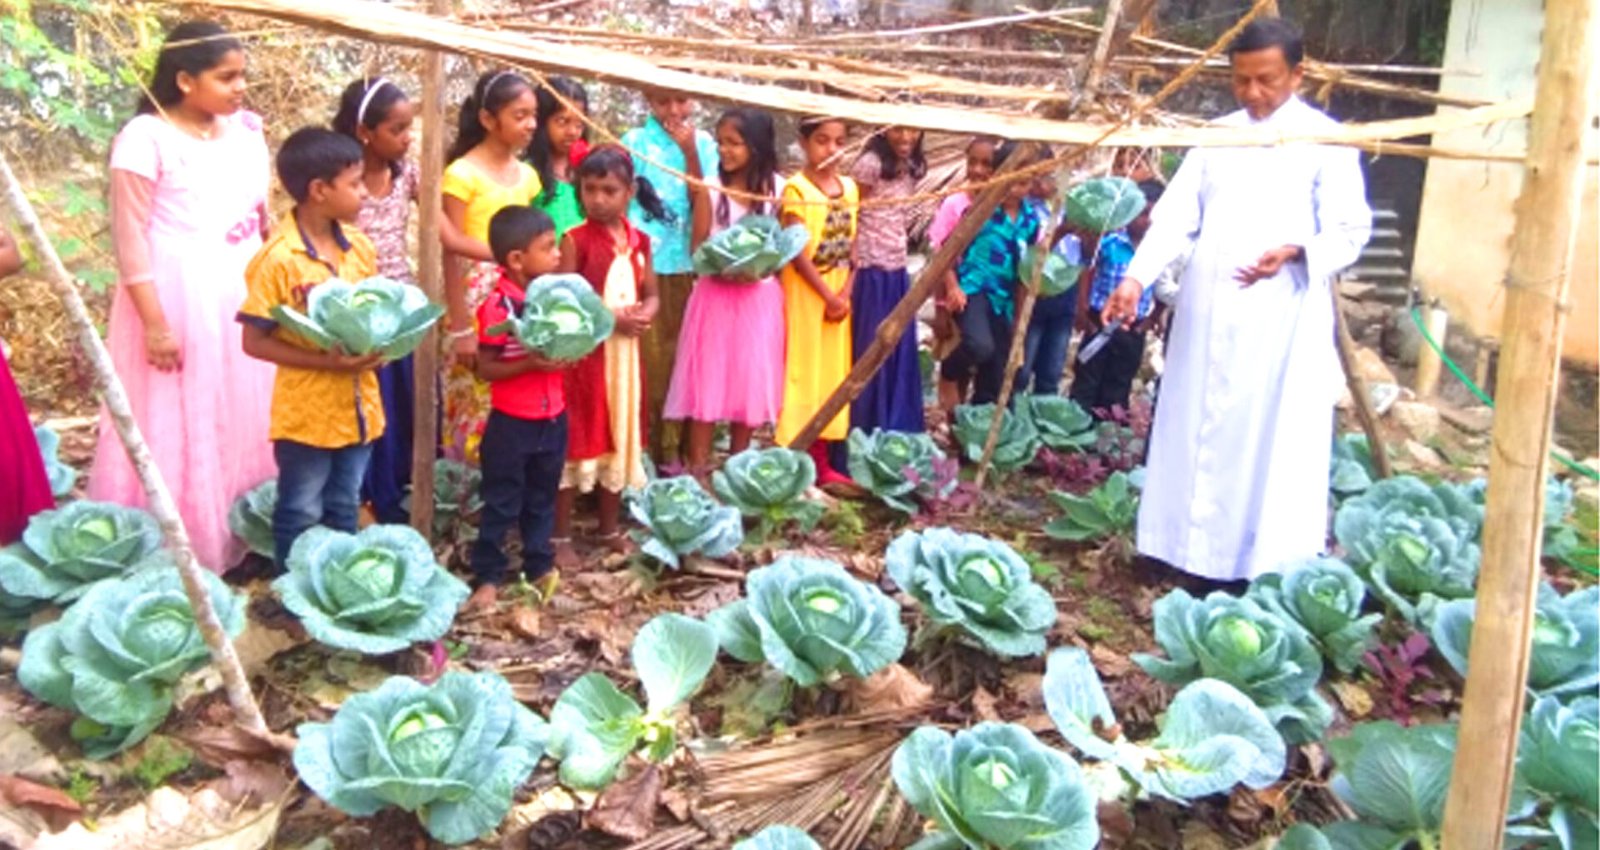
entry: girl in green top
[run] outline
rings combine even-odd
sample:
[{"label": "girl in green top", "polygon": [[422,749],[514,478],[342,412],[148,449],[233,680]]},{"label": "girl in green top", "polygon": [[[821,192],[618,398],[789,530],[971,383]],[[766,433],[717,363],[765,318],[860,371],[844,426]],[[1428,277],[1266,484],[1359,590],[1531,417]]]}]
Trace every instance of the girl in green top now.
[{"label": "girl in green top", "polygon": [[534,206],[546,212],[554,222],[558,241],[566,231],[584,220],[571,174],[588,150],[587,129],[584,119],[588,106],[587,92],[577,82],[569,78],[557,76],[548,78],[548,84],[536,88],[537,126],[524,158],[538,171],[543,189],[533,200]]}]

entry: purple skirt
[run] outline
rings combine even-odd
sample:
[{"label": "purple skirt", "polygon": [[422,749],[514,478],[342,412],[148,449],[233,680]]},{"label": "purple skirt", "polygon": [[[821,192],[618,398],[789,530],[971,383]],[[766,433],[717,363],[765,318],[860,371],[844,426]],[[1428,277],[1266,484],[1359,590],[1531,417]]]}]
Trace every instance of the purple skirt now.
[{"label": "purple skirt", "polygon": [[0,545],[9,544],[19,539],[31,515],[55,506],[38,444],[30,421],[3,354],[0,354]]},{"label": "purple skirt", "polygon": [[[920,432],[924,430],[923,388],[914,321],[908,325],[898,343],[851,407],[851,427],[870,431],[875,428],[903,432]],[[886,270],[867,266],[857,271],[852,298],[853,358],[859,360],[873,341],[880,325],[906,294],[911,283],[905,269]]]}]

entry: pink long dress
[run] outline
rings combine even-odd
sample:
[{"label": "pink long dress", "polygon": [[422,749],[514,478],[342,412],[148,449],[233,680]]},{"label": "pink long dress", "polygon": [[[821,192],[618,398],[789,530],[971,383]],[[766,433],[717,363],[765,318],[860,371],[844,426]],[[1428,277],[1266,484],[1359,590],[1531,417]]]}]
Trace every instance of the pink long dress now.
[{"label": "pink long dress", "polygon": [[[261,220],[270,177],[269,155],[258,116],[242,111],[220,121],[218,133],[206,141],[187,134],[156,115],[138,115],[121,130],[112,148],[112,216],[121,278],[112,305],[106,341],[144,437],[184,519],[198,560],[213,571],[222,572],[239,562],[244,550],[227,529],[227,511],[236,497],[276,474],[268,434],[273,373],[271,365],[244,355],[236,314],[245,297],[244,267],[262,243]],[[146,498],[108,415],[102,414],[98,447],[88,487],[89,498],[145,507]],[[171,330],[182,348],[182,369],[164,374],[146,363],[143,325],[126,290],[132,286],[154,286]]]}]

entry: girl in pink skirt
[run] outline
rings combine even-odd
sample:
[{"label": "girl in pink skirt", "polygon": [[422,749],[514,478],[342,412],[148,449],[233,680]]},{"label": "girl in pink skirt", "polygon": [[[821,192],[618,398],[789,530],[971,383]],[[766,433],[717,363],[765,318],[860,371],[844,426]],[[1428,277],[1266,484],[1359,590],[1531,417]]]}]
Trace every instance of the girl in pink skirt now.
[{"label": "girl in pink skirt", "polygon": [[[199,562],[221,573],[241,560],[244,547],[231,537],[226,518],[231,504],[241,494],[276,474],[268,433],[274,368],[244,354],[236,312],[245,299],[244,268],[262,243],[271,166],[260,117],[243,109],[246,62],[242,44],[213,22],[189,22],[175,26],[158,56],[147,96],[113,142],[110,163],[111,219],[119,278],[110,313],[107,344],[146,442],[183,518]],[[108,416],[102,414],[97,449],[88,486],[88,498],[145,507],[145,494]]]},{"label": "girl in pink skirt", "polygon": [[[784,296],[776,277],[748,283],[702,276],[696,283],[687,304],[663,419],[689,421],[686,461],[692,474],[702,478],[708,470],[715,423],[728,422],[733,454],[749,447],[755,427],[776,422],[782,397],[785,343]],[[781,188],[773,121],[768,114],[755,108],[735,107],[722,114],[715,132],[720,158],[719,172],[706,178],[714,187],[692,186],[692,248],[697,248],[710,236],[733,225],[747,214],[776,215],[775,200]],[[754,201],[720,191],[721,187],[766,199]]]},{"label": "girl in pink skirt", "polygon": [[[4,342],[0,342],[0,474],[0,532],[0,547],[18,541],[32,515],[53,507],[54,501],[33,427],[6,362]],[[0,225],[0,278],[10,275],[22,267],[21,257],[15,240]]]}]

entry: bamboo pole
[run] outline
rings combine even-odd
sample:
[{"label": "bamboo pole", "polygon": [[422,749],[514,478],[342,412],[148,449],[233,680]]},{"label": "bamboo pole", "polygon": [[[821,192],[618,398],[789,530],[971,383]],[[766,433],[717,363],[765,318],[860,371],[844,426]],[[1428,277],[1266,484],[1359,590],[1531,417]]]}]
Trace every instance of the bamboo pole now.
[{"label": "bamboo pole", "polygon": [[[443,170],[445,122],[442,102],[444,95],[443,54],[436,50],[425,53],[422,72],[421,137],[419,199],[419,240],[418,281],[432,302],[442,303],[443,250],[438,236],[441,211],[440,181]],[[435,508],[435,470],[439,440],[438,426],[439,420],[438,388],[440,378],[439,335],[435,324],[416,351],[414,363],[414,406],[413,419],[411,525],[431,540]],[[431,0],[431,10],[438,15],[450,12],[450,0]]]},{"label": "bamboo pole", "polygon": [[982,135],[1066,145],[1098,144],[1140,147],[1218,147],[1278,146],[1292,143],[1346,145],[1441,133],[1526,117],[1532,102],[1518,100],[1424,117],[1332,126],[1316,132],[1285,134],[1268,127],[1207,127],[1181,128],[1119,126],[1108,136],[1105,124],[1051,120],[1027,114],[978,111],[959,106],[867,101],[779,87],[738,82],[723,75],[705,75],[661,68],[646,56],[528,38],[524,33],[478,30],[463,24],[382,4],[344,0],[195,0],[195,6],[257,14],[387,44],[467,53],[549,73],[565,73],[634,86],[647,86],[708,99],[743,103],[792,114],[825,114],[872,125],[895,125],[967,135]]},{"label": "bamboo pole", "polygon": [[854,363],[847,377],[822,404],[788,446],[803,452],[818,438],[827,425],[857,397],[897,345],[923,303],[931,297],[1010,189],[1010,183],[999,178],[1019,170],[1037,154],[1037,144],[1026,141],[996,171],[995,179],[975,196],[972,204],[949,236],[929,260],[908,292],[878,326],[872,343]]},{"label": "bamboo pole", "polygon": [[[1093,98],[1097,93],[1103,80],[1109,60],[1115,51],[1116,36],[1122,28],[1122,12],[1125,0],[1108,0],[1106,12],[1092,53],[1085,57],[1080,72],[1082,82],[1078,89],[1074,103],[1074,112],[1083,99]],[[1136,17],[1139,10],[1135,9]]]},{"label": "bamboo pole", "polygon": [[1367,438],[1377,475],[1381,479],[1390,477],[1393,473],[1386,443],[1378,424],[1378,418],[1372,405],[1369,388],[1365,377],[1359,370],[1355,355],[1355,344],[1348,325],[1348,319],[1339,290],[1338,281],[1330,281],[1330,289],[1334,311],[1337,350],[1359,421]]},{"label": "bamboo pole", "polygon": [[239,726],[269,741],[274,737],[263,718],[235,649],[216,613],[205,585],[180,513],[134,417],[129,398],[70,272],[66,269],[2,151],[0,154],[0,186],[17,222],[42,263],[93,370],[93,378],[146,495],[151,512],[159,522],[185,590],[197,626],[222,677],[228,702]]},{"label": "bamboo pole", "polygon": [[1442,846],[1455,850],[1498,850],[1514,776],[1529,662],[1542,538],[1544,495],[1560,356],[1585,178],[1582,155],[1597,90],[1597,0],[1547,0],[1527,161],[1505,287],[1498,386],[1483,541],[1483,552],[1457,752],[1446,806]]}]

